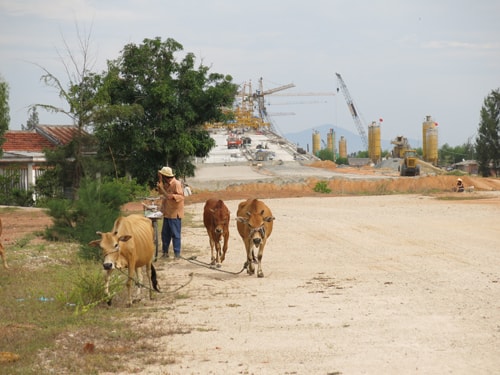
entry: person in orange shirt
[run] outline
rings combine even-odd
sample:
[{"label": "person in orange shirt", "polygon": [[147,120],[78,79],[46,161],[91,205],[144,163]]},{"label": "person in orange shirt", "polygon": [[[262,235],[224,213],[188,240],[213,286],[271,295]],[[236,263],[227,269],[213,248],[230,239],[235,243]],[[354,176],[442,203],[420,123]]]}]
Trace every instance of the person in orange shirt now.
[{"label": "person in orange shirt", "polygon": [[159,181],[157,184],[158,190],[162,197],[161,210],[164,218],[161,235],[162,241],[162,256],[166,258],[170,256],[168,252],[171,241],[173,245],[173,252],[176,259],[180,258],[181,254],[181,225],[184,214],[184,191],[181,182],[175,178],[175,175],[170,167],[164,167],[158,171]]}]

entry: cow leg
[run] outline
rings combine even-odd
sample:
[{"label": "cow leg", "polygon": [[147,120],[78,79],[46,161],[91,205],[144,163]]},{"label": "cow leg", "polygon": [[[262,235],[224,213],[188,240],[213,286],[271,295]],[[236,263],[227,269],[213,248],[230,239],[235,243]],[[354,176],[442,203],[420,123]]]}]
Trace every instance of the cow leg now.
[{"label": "cow leg", "polygon": [[255,271],[254,265],[253,262],[253,249],[252,249],[250,244],[246,244],[247,260],[247,272],[249,275],[253,275]]},{"label": "cow leg", "polygon": [[[135,298],[131,301],[134,303],[139,302],[141,299],[141,295],[142,289],[141,283],[143,284],[142,285],[146,285],[145,282],[144,272],[142,268],[139,268],[141,267],[135,269],[135,279],[131,279],[134,284],[135,288]],[[142,275],[142,279],[141,281],[141,277]]]},{"label": "cow leg", "polygon": [[130,264],[128,268],[128,278],[126,283],[128,295],[127,303],[127,307],[131,307],[133,302],[132,299],[132,284],[135,283],[135,277],[137,277],[137,274],[135,264],[134,265]]},{"label": "cow leg", "polygon": [[6,258],[5,255],[5,251],[3,246],[0,242],[0,255],[2,259],[3,265],[4,268],[7,269],[9,268],[7,264]]},{"label": "cow leg", "polygon": [[223,236],[223,246],[221,259],[221,263],[225,260],[225,256],[228,248],[228,241],[229,233],[227,232],[225,232]]},{"label": "cow leg", "polygon": [[258,267],[257,272],[257,276],[260,278],[264,277],[264,275],[262,269],[261,263],[263,255],[264,248],[264,244],[261,244],[259,248],[258,256],[257,257]]},{"label": "cow leg", "polygon": [[216,258],[214,254],[215,241],[214,241],[212,236],[210,235],[209,234],[209,238],[211,250],[211,265],[215,265],[216,262]]},{"label": "cow leg", "polygon": [[148,285],[149,289],[149,297],[152,301],[153,297],[153,293],[151,279],[151,263],[148,263],[146,266],[146,270],[147,282],[148,280],[147,284],[144,281],[144,285],[147,285]]},{"label": "cow leg", "polygon": [[215,263],[217,267],[220,267],[221,261],[221,248],[220,239],[221,241],[220,235],[217,236],[217,240],[215,243],[216,256]]}]

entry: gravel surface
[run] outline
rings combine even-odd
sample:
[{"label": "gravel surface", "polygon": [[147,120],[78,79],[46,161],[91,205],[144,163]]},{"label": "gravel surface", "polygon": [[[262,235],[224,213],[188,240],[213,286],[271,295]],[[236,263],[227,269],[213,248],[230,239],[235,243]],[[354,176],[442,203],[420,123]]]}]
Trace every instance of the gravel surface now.
[{"label": "gravel surface", "polygon": [[[267,199],[276,220],[263,257],[264,279],[242,273],[232,274],[202,267],[186,261],[158,261],[159,278],[165,292],[191,282],[179,291],[184,297],[176,300],[168,309],[149,314],[149,325],[168,324],[182,333],[162,337],[156,344],[167,353],[174,353],[174,364],[147,366],[141,374],[469,374],[495,374],[500,366],[500,274],[498,266],[500,195],[488,192],[485,199],[458,201],[416,195]],[[194,225],[184,229],[185,258],[196,254],[198,260],[208,262],[210,258],[208,240],[202,224],[202,203],[189,205],[187,209],[194,217]],[[232,222],[229,251],[221,270],[235,273],[241,270],[245,258],[243,245]],[[226,201],[234,219],[238,201]],[[155,303],[159,308],[167,297],[162,294]]]}]

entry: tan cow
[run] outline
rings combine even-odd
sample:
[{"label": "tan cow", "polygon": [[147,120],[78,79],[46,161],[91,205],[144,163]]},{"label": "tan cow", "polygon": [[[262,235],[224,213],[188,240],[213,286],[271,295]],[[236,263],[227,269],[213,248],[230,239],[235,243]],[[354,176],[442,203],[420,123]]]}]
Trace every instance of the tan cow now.
[{"label": "tan cow", "polygon": [[271,211],[267,205],[257,199],[249,199],[238,204],[237,217],[237,229],[245,245],[247,257],[247,271],[250,276],[255,272],[253,263],[256,259],[253,250],[253,246],[259,249],[257,259],[258,266],[257,277],[264,277],[261,265],[264,250],[267,240],[272,232],[274,218]]},{"label": "tan cow", "polygon": [[[5,255],[5,250],[0,240],[0,256],[2,259],[3,265],[5,269],[6,269],[10,268],[8,267]],[[0,237],[2,233],[2,222],[0,218]]]},{"label": "tan cow", "polygon": [[[213,198],[207,200],[204,207],[203,220],[209,239],[211,250],[211,264],[219,265],[224,261],[228,246],[229,232],[230,211],[222,200]],[[223,240],[223,245],[221,250],[221,240]],[[215,256],[214,253],[214,247],[215,249]]]},{"label": "tan cow", "polygon": [[[129,308],[132,304],[132,295],[131,288],[133,282],[137,282],[139,277],[139,269],[145,265],[151,300],[152,298],[153,289],[159,292],[155,269],[152,263],[153,261],[155,247],[153,233],[153,228],[150,219],[138,214],[125,217],[119,217],[115,222],[112,232],[96,232],[101,236],[100,240],[91,241],[88,245],[95,246],[100,246],[104,255],[103,267],[106,272],[105,277],[105,292],[109,296],[109,281],[111,273],[115,268],[119,270],[128,268],[128,278],[126,283],[128,290],[128,298],[127,305]],[[140,287],[137,290],[136,300],[140,298]],[[111,303],[111,299],[107,303]]]}]

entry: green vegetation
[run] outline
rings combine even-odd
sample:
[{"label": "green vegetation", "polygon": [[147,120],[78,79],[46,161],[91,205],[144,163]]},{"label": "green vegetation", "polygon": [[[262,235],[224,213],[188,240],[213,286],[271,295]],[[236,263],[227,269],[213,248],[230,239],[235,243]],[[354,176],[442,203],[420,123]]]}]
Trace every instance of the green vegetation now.
[{"label": "green vegetation", "polygon": [[8,130],[9,126],[10,119],[9,110],[9,86],[7,82],[6,83],[4,79],[0,74],[0,158],[3,154],[3,148],[1,147],[5,141],[4,134]]},{"label": "green vegetation", "polygon": [[0,205],[25,206],[23,207],[33,206],[34,204],[33,195],[34,191],[30,189],[26,190],[20,188],[16,186],[16,185],[20,178],[20,173],[19,169],[11,168],[3,174],[0,174]]},{"label": "green vegetation", "polygon": [[[102,355],[92,356],[82,356],[84,342],[106,342],[112,345],[133,345],[134,341],[133,336],[125,324],[115,318],[121,314],[120,310],[113,311],[99,306],[93,309],[87,308],[92,304],[103,299],[103,280],[97,264],[93,262],[81,262],[77,256],[77,245],[66,243],[52,244],[45,246],[32,245],[24,243],[24,247],[10,246],[8,250],[9,261],[11,269],[0,273],[0,300],[0,348],[4,351],[13,352],[21,357],[18,361],[0,365],[0,372],[12,374],[49,374],[48,368],[65,370],[57,373],[68,372],[78,374],[98,373],[105,368],[109,371],[118,370],[120,363],[106,362]],[[117,286],[123,284],[123,277],[120,283],[114,282],[112,290],[118,291]],[[61,346],[66,347],[63,352]]]},{"label": "green vegetation", "polygon": [[473,145],[469,142],[460,146],[452,147],[446,143],[440,147],[438,152],[439,158],[439,165],[446,166],[461,162],[463,160],[471,160],[475,158],[475,153]]},{"label": "green vegetation", "polygon": [[484,101],[480,114],[481,118],[478,131],[478,135],[476,139],[476,144],[477,160],[479,164],[479,171],[482,176],[491,176],[492,170],[497,177],[500,172],[500,89],[491,92],[489,96]]},{"label": "green vegetation", "polygon": [[319,150],[316,154],[316,156],[322,160],[327,160],[334,161],[334,155],[332,151],[326,148]]},{"label": "green vegetation", "polygon": [[[122,49],[121,56],[108,62],[107,70],[100,74],[90,71],[89,39],[80,38],[81,58],[77,58],[71,50],[66,51],[73,61],[82,61],[81,66],[66,66],[68,85],[45,69],[42,78],[46,85],[55,89],[71,109],[38,103],[32,107],[66,115],[79,127],[78,135],[68,144],[46,153],[52,172],[50,183],[46,181],[39,189],[53,193],[61,188],[77,190],[83,177],[93,177],[98,173],[102,176],[123,177],[130,173],[141,184],[147,184],[152,188],[156,182],[157,172],[163,165],[171,166],[179,177],[194,176],[193,157],[206,157],[215,144],[203,124],[209,122],[222,122],[232,119],[234,115],[224,109],[232,107],[238,88],[229,75],[210,72],[209,67],[197,62],[194,53],[185,53],[181,44],[170,38],[164,41],[159,37],[152,39],[144,39],[142,44],[128,44]],[[36,121],[36,112],[32,112],[32,122]],[[54,189],[55,181],[58,186]]]},{"label": "green vegetation", "polygon": [[124,204],[134,200],[136,196],[144,196],[146,191],[143,187],[137,185],[134,180],[128,181],[124,179],[112,180],[104,179],[100,181],[84,179],[77,193],[79,200],[53,199],[48,201],[49,215],[53,217],[53,225],[47,229],[45,234],[47,239],[62,241],[76,241],[82,245],[81,254],[84,259],[96,259],[100,256],[98,248],[87,246],[88,242],[96,238],[96,231],[104,231],[111,230],[114,222],[120,213],[120,207]]},{"label": "green vegetation", "polygon": [[328,182],[326,181],[319,181],[315,186],[313,190],[316,192],[327,194],[331,193],[332,190],[328,187]]},{"label": "green vegetation", "polygon": [[337,158],[335,162],[336,162],[337,165],[349,165],[348,158],[344,158],[341,157]]},{"label": "green vegetation", "polygon": [[[72,242],[53,242],[41,244],[33,241],[34,235],[29,235],[8,248],[9,270],[0,270],[0,339],[0,350],[18,355],[20,360],[8,363],[0,363],[0,373],[26,375],[41,375],[57,373],[86,374],[112,373],[128,371],[130,363],[115,359],[125,357],[131,362],[166,365],[175,361],[173,354],[155,345],[156,338],[189,332],[175,322],[148,331],[146,335],[138,335],[137,327],[131,324],[131,320],[145,321],[152,305],[145,307],[138,305],[129,309],[125,308],[127,296],[125,285],[127,275],[117,271],[112,274],[109,291],[113,297],[112,309],[108,307],[104,287],[102,266],[99,261],[82,259],[79,244]],[[174,298],[182,299],[189,298],[188,294],[176,291],[170,294],[164,290],[161,296],[166,306],[161,309],[170,309],[169,304]],[[143,298],[148,298],[148,293],[143,289]],[[14,209],[1,209],[6,212]]]}]

